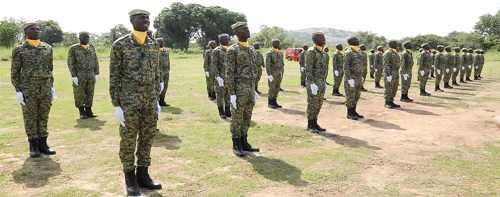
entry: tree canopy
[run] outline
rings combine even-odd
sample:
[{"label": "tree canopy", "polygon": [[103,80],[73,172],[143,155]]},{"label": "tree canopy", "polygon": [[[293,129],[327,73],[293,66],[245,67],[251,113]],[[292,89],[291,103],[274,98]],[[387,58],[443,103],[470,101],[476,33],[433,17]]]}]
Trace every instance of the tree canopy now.
[{"label": "tree canopy", "polygon": [[42,31],[41,35],[40,36],[40,40],[49,44],[49,45],[53,45],[55,43],[59,43],[63,41],[63,32],[60,27],[58,23],[52,20],[49,20],[45,21],[41,20],[37,22]]}]

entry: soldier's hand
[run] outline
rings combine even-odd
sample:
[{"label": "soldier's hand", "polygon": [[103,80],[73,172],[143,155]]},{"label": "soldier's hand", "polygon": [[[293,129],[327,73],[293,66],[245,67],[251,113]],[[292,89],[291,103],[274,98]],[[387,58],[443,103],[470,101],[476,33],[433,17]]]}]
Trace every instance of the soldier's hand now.
[{"label": "soldier's hand", "polygon": [[468,65],[468,68],[471,69],[472,68],[471,65]]},{"label": "soldier's hand", "polygon": [[300,68],[301,72],[304,72],[305,68],[303,67]]},{"label": "soldier's hand", "polygon": [[224,85],[224,81],[221,77],[217,76],[219,77],[216,77],[217,82],[218,80],[219,87],[223,87]]},{"label": "soldier's hand", "polygon": [[230,101],[234,108],[235,109],[237,109],[236,100],[237,99],[236,95],[230,95]]},{"label": "soldier's hand", "polygon": [[258,93],[254,91],[255,95],[254,93],[254,102],[256,103],[259,98]]},{"label": "soldier's hand", "polygon": [[448,68],[444,70],[447,72],[445,73],[449,73],[450,70]]},{"label": "soldier's hand", "polygon": [[164,89],[164,82],[160,82],[160,94]]},{"label": "soldier's hand", "polygon": [[210,75],[208,71],[205,72],[206,77],[210,77]]},{"label": "soldier's hand", "polygon": [[157,106],[158,120],[160,117],[161,109],[161,105],[160,107],[159,102],[157,102]]},{"label": "soldier's hand", "polygon": [[318,87],[316,84],[310,84],[311,92],[313,95],[317,95]]},{"label": "soldier's hand", "polygon": [[370,65],[371,68],[373,68],[373,65]]},{"label": "soldier's hand", "polygon": [[354,79],[350,79],[349,78],[348,83],[351,87],[354,87],[355,83],[354,85]]},{"label": "soldier's hand", "polygon": [[95,75],[95,79],[94,77],[96,84],[98,80],[98,75]]},{"label": "soldier's hand", "polygon": [[335,77],[336,75],[338,78],[339,74],[339,71],[338,70],[334,70]]},{"label": "soldier's hand", "polygon": [[78,85],[78,78],[77,77],[73,77],[72,79],[74,84],[77,85]]},{"label": "soldier's hand", "polygon": [[464,66],[460,67],[463,69],[461,70],[465,70],[465,67]]},{"label": "soldier's hand", "polygon": [[392,76],[388,76],[386,77],[388,82],[391,82],[392,80]]},{"label": "soldier's hand", "polygon": [[421,76],[424,76],[425,72],[424,70],[421,70],[420,73]]},{"label": "soldier's hand", "polygon": [[436,70],[437,74],[440,75],[441,71],[442,70],[437,69],[439,70]]},{"label": "soldier's hand", "polygon": [[119,107],[115,107],[115,112],[117,117],[119,121],[122,126],[125,126],[124,113],[122,108],[118,106]]},{"label": "soldier's hand", "polygon": [[431,65],[432,68],[435,68],[435,65]]},{"label": "soldier's hand", "polygon": [[406,81],[408,77],[408,74],[404,73],[403,76],[404,80]]},{"label": "soldier's hand", "polygon": [[453,72],[456,72],[458,70],[455,68],[453,68]]},{"label": "soldier's hand", "polygon": [[24,97],[22,92],[16,92],[18,100],[19,100],[22,105],[26,105],[24,101]]},{"label": "soldier's hand", "polygon": [[274,79],[272,75],[269,75],[268,78],[269,82],[273,82]]},{"label": "soldier's hand", "polygon": [[55,95],[55,90],[52,86],[51,91],[51,95],[50,102],[53,102]]},{"label": "soldier's hand", "polygon": [[361,77],[361,81],[364,82],[365,78],[364,80],[364,77]]}]

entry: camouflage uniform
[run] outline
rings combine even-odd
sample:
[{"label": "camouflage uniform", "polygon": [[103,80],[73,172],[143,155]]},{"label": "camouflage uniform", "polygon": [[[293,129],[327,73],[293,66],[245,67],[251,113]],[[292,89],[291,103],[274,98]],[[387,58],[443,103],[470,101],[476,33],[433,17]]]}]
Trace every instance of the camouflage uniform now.
[{"label": "camouflage uniform", "polygon": [[[299,55],[299,62],[300,76],[301,84],[305,84],[305,80],[306,76],[305,71],[306,55],[307,51],[305,50],[303,50]],[[302,71],[302,68],[304,68],[304,71]]]},{"label": "camouflage uniform", "polygon": [[[306,51],[305,60],[305,68],[307,96],[307,108],[306,112],[308,121],[314,120],[318,119],[318,115],[322,106],[325,92],[326,79],[328,70],[328,64],[326,64],[329,57],[323,50],[319,50],[316,46]],[[317,94],[313,96],[310,85],[312,84],[316,84],[318,88]]]},{"label": "camouflage uniform", "polygon": [[51,46],[44,42],[40,42],[39,47],[31,46],[26,40],[13,47],[12,53],[11,72],[11,80],[16,92],[21,92],[23,93],[25,105],[22,106],[23,115],[25,130],[29,140],[46,137],[48,136],[47,125],[49,117],[49,113],[52,105],[51,100],[52,95],[51,90],[54,80],[52,73],[53,69],[53,52]]},{"label": "camouflage uniform", "polygon": [[363,76],[362,80],[362,84],[364,84],[364,82],[366,79],[366,78],[368,71],[368,58],[366,52],[362,50],[359,50],[362,58],[362,62],[361,63],[364,68],[363,71],[362,78]]},{"label": "camouflage uniform", "polygon": [[480,58],[479,67],[478,76],[480,76],[483,69],[485,60],[484,55],[485,54],[480,54]]},{"label": "camouflage uniform", "polygon": [[254,82],[260,68],[255,63],[255,53],[253,47],[244,47],[241,43],[237,43],[228,48],[226,59],[226,84],[230,95],[237,95],[236,103],[237,109],[235,109],[233,105],[231,105],[232,115],[232,119],[230,129],[233,138],[239,138],[246,135],[250,126],[253,108],[255,104],[255,84]]},{"label": "camouflage uniform", "polygon": [[[333,89],[337,89],[339,88],[342,81],[344,75],[343,60],[343,56],[342,51],[337,50],[333,55],[332,60],[333,71],[334,76]],[[338,77],[335,73],[335,71],[338,71]]]},{"label": "camouflage uniform", "polygon": [[455,64],[454,65],[452,69],[451,68],[452,74],[452,80],[453,84],[456,84],[457,78],[458,75],[460,71],[461,59],[459,53],[456,53],[456,52],[451,56],[453,56]]},{"label": "camouflage uniform", "polygon": [[275,48],[272,48],[267,52],[266,57],[266,71],[268,76],[271,75],[273,76],[273,80],[271,83],[268,79],[268,85],[269,89],[268,98],[271,99],[276,99],[280,90],[283,77],[284,67],[284,60],[282,52],[278,51],[277,53],[274,49]]},{"label": "camouflage uniform", "polygon": [[[217,46],[212,52],[211,62],[210,69],[210,73],[214,75],[213,77],[221,77],[224,81],[226,77],[225,72],[225,61],[227,50],[222,47],[223,46]],[[216,94],[217,106],[220,107],[229,106],[230,104],[230,98],[227,90],[227,86],[225,84],[221,87],[219,86],[217,81],[216,90]],[[224,83],[226,82],[225,80]]]},{"label": "camouflage uniform", "polygon": [[206,77],[205,75],[207,87],[207,91],[209,94],[214,93],[215,89],[215,86],[217,83],[214,76],[213,75],[210,71],[211,60],[213,49],[207,49],[204,56],[204,65],[203,67],[205,72],[209,72],[209,77]]},{"label": "camouflage uniform", "polygon": [[67,62],[70,72],[72,77],[78,77],[78,85],[73,83],[73,88],[75,104],[76,108],[87,107],[92,107],[93,103],[93,98],[95,86],[95,75],[99,75],[99,65],[94,46],[89,44],[87,49],[83,48],[81,44],[78,43],[73,45],[69,48]]},{"label": "camouflage uniform", "polygon": [[[425,90],[425,88],[432,66],[432,58],[429,51],[425,51],[424,49],[419,55],[417,61],[418,69],[418,73],[420,81],[420,85],[419,86],[420,90]],[[424,72],[423,77],[421,73],[423,70]]]},{"label": "camouflage uniform", "polygon": [[383,53],[380,51],[375,55],[374,60],[374,65],[375,79],[375,83],[380,83],[381,77],[382,77],[383,69]]},{"label": "camouflage uniform", "polygon": [[134,152],[137,157],[137,165],[148,167],[151,162],[150,152],[157,126],[158,116],[158,105],[160,86],[162,81],[160,68],[158,60],[159,52],[159,46],[157,42],[147,37],[143,45],[137,41],[132,33],[119,37],[113,44],[110,55],[110,85],[109,90],[113,106],[122,108],[126,126],[120,125],[119,131],[121,139],[120,144],[120,157],[124,172],[129,172],[135,168],[135,163]]},{"label": "camouflage uniform", "polygon": [[444,75],[443,80],[444,84],[448,84],[450,80],[452,73],[453,69],[452,69],[455,65],[455,60],[454,56],[450,53],[446,52],[444,55],[446,64],[444,65],[446,65],[442,71],[442,73],[444,69]]},{"label": "camouflage uniform", "polygon": [[[412,74],[412,69],[414,64],[411,50],[406,50],[402,52],[401,59],[401,67],[400,71],[401,81],[401,93],[403,94],[407,94],[411,84]],[[408,76],[405,80],[404,74],[407,74]]]},{"label": "camouflage uniform", "polygon": [[462,82],[464,81],[464,77],[466,73],[468,68],[469,58],[468,54],[464,52],[460,57],[460,82]]},{"label": "camouflage uniform", "polygon": [[438,88],[441,81],[443,74],[444,69],[447,65],[446,64],[446,60],[442,52],[438,52],[435,56],[434,58],[434,62],[436,74],[435,84],[436,88],[437,86]]},{"label": "camouflage uniform", "polygon": [[432,63],[430,71],[431,76],[433,77],[435,72],[435,65],[434,61],[435,63],[436,54],[432,53],[429,55],[431,55]]},{"label": "camouflage uniform", "polygon": [[169,53],[166,47],[162,49],[160,47],[159,54],[159,62],[158,62],[161,72],[161,77],[164,83],[164,88],[162,92],[160,94],[160,98],[165,98],[168,87],[169,80],[170,76],[170,64]]},{"label": "camouflage uniform", "polygon": [[475,57],[474,58],[473,53],[469,53],[468,56],[468,66],[466,68],[466,78],[469,79],[472,73],[473,66]]},{"label": "camouflage uniform", "polygon": [[368,60],[370,71],[370,76],[374,76],[375,71],[374,66],[374,61],[375,55],[374,53],[370,53],[372,54],[368,55],[368,58],[369,62]]},{"label": "camouflage uniform", "polygon": [[[344,84],[344,88],[346,95],[346,106],[348,109],[356,107],[361,95],[361,90],[363,83],[361,78],[363,77],[363,73],[366,68],[366,64],[363,64],[363,56],[361,52],[357,52],[353,47],[349,47],[346,51],[343,58],[343,70],[345,74]],[[351,87],[348,80],[354,80],[354,87]]]},{"label": "camouflage uniform", "polygon": [[262,75],[262,71],[265,67],[265,63],[263,55],[260,50],[259,51],[255,51],[255,62],[257,65],[257,67],[261,69],[258,69],[258,73],[256,78],[255,81],[255,90],[258,90],[258,84],[260,80]]},{"label": "camouflage uniform", "polygon": [[[386,102],[388,102],[393,101],[398,89],[399,78],[400,60],[399,54],[392,49],[388,49],[384,54],[383,57],[383,61],[385,88],[384,97]],[[392,80],[389,82],[387,78],[388,76],[392,76]]]}]

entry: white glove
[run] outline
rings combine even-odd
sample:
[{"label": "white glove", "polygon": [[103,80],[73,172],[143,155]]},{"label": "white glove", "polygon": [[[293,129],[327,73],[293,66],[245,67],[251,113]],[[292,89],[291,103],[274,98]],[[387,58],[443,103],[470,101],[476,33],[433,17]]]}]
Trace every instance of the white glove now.
[{"label": "white glove", "polygon": [[168,71],[168,77],[170,78],[171,75],[171,71]]},{"label": "white glove", "polygon": [[441,70],[440,71],[439,69],[435,71],[439,74],[441,73]]},{"label": "white glove", "polygon": [[234,108],[237,109],[236,100],[237,99],[236,95],[230,95],[230,101]]},{"label": "white glove", "polygon": [[475,66],[475,69],[478,69],[478,66]]},{"label": "white glove", "polygon": [[99,81],[98,80],[98,75],[95,75],[95,82]]},{"label": "white glove", "polygon": [[354,85],[354,79],[350,79],[349,78],[348,83],[351,87],[354,87],[355,83]]},{"label": "white glove", "polygon": [[339,71],[335,70],[334,71],[335,76],[339,76]]},{"label": "white glove", "polygon": [[21,92],[16,92],[18,99],[22,105],[26,105],[24,101],[23,93]]},{"label": "white glove", "polygon": [[468,65],[468,68],[471,69],[472,67],[472,65]]},{"label": "white glove", "polygon": [[435,68],[435,65],[432,65],[432,68]]},{"label": "white glove", "polygon": [[273,78],[274,79],[272,75],[269,75],[268,78],[269,82],[273,82]]},{"label": "white glove", "polygon": [[304,72],[305,68],[306,67],[302,67],[300,68],[301,72]]},{"label": "white glove", "polygon": [[456,72],[458,70],[455,68],[453,68],[453,72]]},{"label": "white glove", "polygon": [[205,72],[206,77],[210,77],[210,75],[208,71]]},{"label": "white glove", "polygon": [[161,82],[160,85],[160,94],[164,89],[164,82]]},{"label": "white glove", "polygon": [[78,85],[78,78],[77,77],[73,77],[72,79],[74,84],[77,85]]},{"label": "white glove", "polygon": [[425,72],[426,71],[422,70],[420,72],[421,76],[424,76]]},{"label": "white glove", "polygon": [[379,71],[377,70],[379,69],[375,69],[375,72]]},{"label": "white glove", "polygon": [[370,65],[371,68],[373,68],[373,65]]},{"label": "white glove", "polygon": [[404,81],[405,80],[407,80],[408,76],[409,75],[405,73],[406,74],[403,74]]},{"label": "white glove", "polygon": [[55,94],[55,90],[52,86],[51,91],[51,96],[50,101],[51,103],[54,99]]},{"label": "white glove", "polygon": [[391,82],[392,80],[392,76],[388,76],[386,77],[388,82]]},{"label": "white glove", "polygon": [[447,68],[445,69],[446,73],[449,73],[450,70]]},{"label": "white glove", "polygon": [[313,95],[317,95],[318,87],[316,84],[310,84],[311,92]]},{"label": "white glove", "polygon": [[361,81],[364,82],[365,78],[364,80],[364,77],[361,77]]},{"label": "white glove", "polygon": [[219,87],[223,87],[224,85],[224,81],[221,77],[217,76],[219,77],[216,77],[217,82],[218,80]]},{"label": "white glove", "polygon": [[256,92],[254,92],[254,102],[256,103],[259,98],[258,93]]},{"label": "white glove", "polygon": [[157,108],[158,116],[158,120],[160,117],[161,109],[161,105],[160,107],[159,102],[157,102]]},{"label": "white glove", "polygon": [[118,119],[120,123],[120,125],[125,126],[125,122],[123,109],[120,107],[115,107],[115,112]]},{"label": "white glove", "polygon": [[460,67],[463,69],[461,70],[465,70],[465,67],[464,66]]},{"label": "white glove", "polygon": [[264,70],[264,67],[261,67],[261,70]]},{"label": "white glove", "polygon": [[325,83],[325,92],[328,88],[328,84]]}]

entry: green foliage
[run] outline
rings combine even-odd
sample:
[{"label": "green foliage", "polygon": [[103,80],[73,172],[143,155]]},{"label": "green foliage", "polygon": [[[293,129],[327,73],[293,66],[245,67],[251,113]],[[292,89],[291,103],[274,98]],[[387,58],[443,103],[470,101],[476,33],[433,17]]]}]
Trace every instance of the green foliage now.
[{"label": "green foliage", "polygon": [[79,43],[78,33],[72,32],[64,32],[63,39],[63,41],[59,44],[62,46],[68,47],[74,44]]},{"label": "green foliage", "polygon": [[49,44],[49,45],[53,45],[55,43],[59,43],[63,41],[63,33],[58,23],[52,20],[45,21],[41,20],[37,22],[42,31],[41,35],[40,36],[40,40]]},{"label": "green foliage", "polygon": [[21,36],[22,36],[21,30],[19,26],[14,19],[5,19],[1,21],[0,22],[0,47],[11,47],[16,44],[18,40],[16,39]]},{"label": "green foliage", "polygon": [[476,33],[473,33],[459,32],[454,31],[450,33],[444,38],[447,40],[448,45],[452,47],[469,48],[477,49],[479,48],[483,48],[483,39],[480,34]]},{"label": "green foliage", "polygon": [[424,43],[428,43],[431,47],[432,48],[437,48],[437,45],[448,45],[448,43],[446,39],[444,37],[433,34],[429,34],[425,35],[418,35],[414,37],[407,37],[402,39],[405,41],[410,41],[416,49],[419,46]]},{"label": "green foliage", "polygon": [[[107,36],[108,41],[104,43],[109,44],[111,45],[114,41],[123,36],[130,33],[131,31],[126,28],[123,24],[119,24],[110,30],[110,33],[108,38]],[[105,38],[107,37],[105,36],[104,36]]]},{"label": "green foliage", "polygon": [[474,25],[474,30],[477,34],[481,35],[484,39],[483,45],[482,48],[486,50],[493,49],[499,51],[500,49],[500,10],[494,15],[488,14],[483,15],[479,17],[479,21]]},{"label": "green foliage", "polygon": [[367,49],[375,49],[379,46],[385,47],[387,44],[387,39],[383,36],[378,36],[374,33],[365,31],[358,31],[356,34],[356,36],[361,44],[365,44],[367,47]]},{"label": "green foliage", "polygon": [[218,43],[218,35],[222,33],[226,33],[230,35],[234,34],[232,28],[231,30],[231,25],[239,21],[246,21],[245,15],[235,12],[229,11],[228,9],[217,6],[211,6],[204,9],[204,15],[201,19],[200,28],[201,26],[200,35],[197,39],[197,44],[202,48],[211,40],[216,40]]},{"label": "green foliage", "polygon": [[260,42],[262,48],[268,48],[272,47],[272,39],[279,39],[281,42],[282,48],[284,49],[292,47],[300,46],[304,43],[302,42],[296,41],[296,40],[290,37],[284,29],[276,26],[271,27],[265,26],[267,25],[262,25],[259,33],[258,33],[254,35],[250,38],[250,42]]}]

